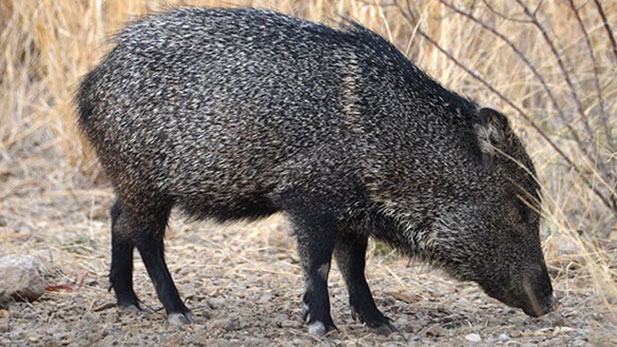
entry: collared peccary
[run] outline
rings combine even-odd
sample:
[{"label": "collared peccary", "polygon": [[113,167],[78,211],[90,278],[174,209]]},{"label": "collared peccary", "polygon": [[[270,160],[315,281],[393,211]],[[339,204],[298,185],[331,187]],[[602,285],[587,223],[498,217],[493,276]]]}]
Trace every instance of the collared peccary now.
[{"label": "collared peccary", "polygon": [[533,164],[503,115],[449,91],[423,73],[382,37],[347,19],[336,29],[269,11],[250,9],[206,9],[190,8],[156,14],[134,22],[117,36],[117,46],[84,78],[78,93],[79,123],[115,188],[117,200],[112,209],[112,255],[110,281],[120,307],[140,308],[132,283],[133,249],[137,247],[172,324],[190,323],[192,315],[180,298],[164,260],[163,238],[170,211],[175,205],[192,217],[225,220],[260,218],[282,210],[292,221],[305,278],[304,317],[312,333],[323,334],[335,328],[330,313],[327,280],[333,254],[347,285],[352,314],[370,327],[386,333],[395,329],[376,307],[364,275],[367,238],[382,240],[407,255],[440,266],[458,279],[478,282],[487,294],[536,317],[552,310],[553,293],[540,245],[538,219],[539,199]]}]

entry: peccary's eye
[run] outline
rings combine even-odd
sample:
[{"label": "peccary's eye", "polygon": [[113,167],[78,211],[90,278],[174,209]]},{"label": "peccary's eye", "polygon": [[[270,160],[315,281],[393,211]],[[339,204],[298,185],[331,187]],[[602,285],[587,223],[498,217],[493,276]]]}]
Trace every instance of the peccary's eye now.
[{"label": "peccary's eye", "polygon": [[507,204],[507,212],[510,220],[515,223],[523,223],[529,221],[530,214],[530,210],[528,206],[524,202],[516,198],[512,200]]},{"label": "peccary's eye", "polygon": [[517,199],[516,201],[516,205],[517,211],[522,221],[525,221],[529,220],[530,214],[530,208],[523,202]]},{"label": "peccary's eye", "polygon": [[517,216],[516,221],[523,223],[534,223],[538,221],[539,215],[534,208],[529,206],[527,203],[522,200],[517,198],[514,203],[514,208],[516,211]]}]

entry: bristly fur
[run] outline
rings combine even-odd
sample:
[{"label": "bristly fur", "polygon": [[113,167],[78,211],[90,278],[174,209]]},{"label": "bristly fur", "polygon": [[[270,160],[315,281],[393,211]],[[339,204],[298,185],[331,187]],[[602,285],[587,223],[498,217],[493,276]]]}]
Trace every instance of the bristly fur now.
[{"label": "bristly fur", "polygon": [[[333,251],[345,268],[352,305],[371,305],[363,281],[365,241],[370,236],[384,240],[408,255],[441,265],[460,279],[478,281],[488,293],[513,306],[525,308],[527,295],[521,283],[532,283],[542,302],[551,290],[540,246],[536,213],[520,206],[517,196],[537,196],[533,164],[503,115],[447,90],[415,66],[387,40],[355,22],[344,19],[339,30],[270,11],[247,9],[209,9],[189,8],[152,15],[134,22],[117,35],[117,47],[84,78],[78,93],[79,125],[95,148],[120,200],[117,215],[126,219],[114,229],[119,250],[138,246],[154,232],[162,235],[169,210],[175,205],[194,218],[214,218],[221,221],[261,217],[284,210],[294,223],[307,276],[306,302],[312,319],[319,319],[328,330],[334,326],[327,320],[321,281]],[[366,319],[385,324],[372,308],[359,312]],[[185,307],[172,300],[165,304],[168,311],[185,313]],[[133,301],[132,287],[118,285],[128,303]],[[116,284],[126,280],[128,270],[116,268]],[[125,264],[128,250],[117,254],[116,264]],[[162,266],[159,258],[150,260],[155,268]],[[523,169],[500,152],[525,165]],[[159,290],[173,293],[175,289],[169,286]],[[162,244],[148,242],[162,252]]]}]

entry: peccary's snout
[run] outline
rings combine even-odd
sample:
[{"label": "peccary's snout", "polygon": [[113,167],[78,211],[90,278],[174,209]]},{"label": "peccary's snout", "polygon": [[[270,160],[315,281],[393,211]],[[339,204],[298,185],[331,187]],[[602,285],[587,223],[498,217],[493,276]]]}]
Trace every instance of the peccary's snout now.
[{"label": "peccary's snout", "polygon": [[552,311],[556,308],[558,302],[553,293],[551,282],[546,270],[543,270],[540,275],[535,278],[531,277],[528,277],[523,280],[523,285],[526,296],[522,301],[522,307],[521,307],[526,314],[533,317],[539,317]]}]

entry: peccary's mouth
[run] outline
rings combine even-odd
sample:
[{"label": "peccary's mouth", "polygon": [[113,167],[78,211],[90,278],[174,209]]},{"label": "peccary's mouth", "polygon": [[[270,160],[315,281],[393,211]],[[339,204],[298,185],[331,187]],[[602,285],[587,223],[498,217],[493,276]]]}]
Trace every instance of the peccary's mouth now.
[{"label": "peccary's mouth", "polygon": [[540,300],[536,294],[536,292],[532,289],[529,281],[524,279],[523,284],[524,290],[527,297],[522,306],[523,311],[528,315],[534,317],[539,317],[550,312],[554,311],[558,305],[558,301],[553,294],[552,290]]},{"label": "peccary's mouth", "polygon": [[556,310],[558,306],[558,301],[552,294],[546,301],[546,302],[543,306],[537,302],[530,305],[526,305],[522,307],[522,310],[528,315],[532,317],[539,317]]},{"label": "peccary's mouth", "polygon": [[559,304],[559,302],[553,294],[551,289],[546,295],[540,295],[541,299],[539,299],[539,295],[534,291],[531,288],[528,281],[523,281],[523,291],[522,295],[504,295],[507,291],[502,292],[499,294],[485,290],[488,295],[498,300],[504,304],[511,307],[522,309],[525,314],[532,317],[539,317],[556,310]]}]

